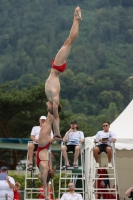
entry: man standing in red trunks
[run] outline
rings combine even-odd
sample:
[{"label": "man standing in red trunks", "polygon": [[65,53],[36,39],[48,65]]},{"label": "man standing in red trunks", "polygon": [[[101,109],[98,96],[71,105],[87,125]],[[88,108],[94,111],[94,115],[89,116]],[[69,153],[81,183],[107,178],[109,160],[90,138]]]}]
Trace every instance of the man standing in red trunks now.
[{"label": "man standing in red trunks", "polygon": [[36,163],[40,171],[39,178],[41,181],[43,185],[45,200],[49,200],[48,194],[47,191],[48,183],[50,178],[53,178],[54,174],[56,169],[54,167],[54,170],[50,170],[49,155],[48,149],[50,145],[51,137],[50,137],[52,122],[53,124],[53,107],[51,103],[48,102],[46,103],[47,107],[48,114],[46,120],[41,129],[40,132],[38,140],[38,147],[36,157]]}]

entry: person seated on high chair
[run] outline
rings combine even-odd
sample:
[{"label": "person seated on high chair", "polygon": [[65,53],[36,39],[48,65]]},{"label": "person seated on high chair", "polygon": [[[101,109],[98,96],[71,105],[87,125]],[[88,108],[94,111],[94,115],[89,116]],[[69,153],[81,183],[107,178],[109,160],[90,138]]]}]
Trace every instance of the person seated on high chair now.
[{"label": "person seated on high chair", "polygon": [[66,142],[66,145],[63,145],[61,148],[63,156],[65,160],[65,164],[66,163],[62,168],[62,169],[66,169],[70,166],[68,158],[67,152],[72,151],[73,151],[74,155],[73,167],[76,168],[78,168],[77,161],[80,151],[80,146],[84,141],[84,134],[83,132],[78,130],[78,126],[77,121],[73,120],[75,121],[71,121],[70,126],[70,127],[69,131],[67,131],[63,139],[63,142]]},{"label": "person seated on high chair", "polygon": [[98,145],[95,147],[94,147],[93,151],[94,157],[96,161],[96,168],[100,167],[99,166],[98,159],[98,154],[102,153],[100,152],[105,152],[107,154],[108,158],[108,167],[111,168],[112,168],[111,160],[112,158],[112,153],[111,142],[115,143],[116,141],[116,134],[113,132],[109,131],[110,125],[110,123],[106,121],[104,122],[103,123],[103,130],[97,132],[96,137],[95,143],[96,142],[98,142]]},{"label": "person seated on high chair", "polygon": [[[39,119],[39,124],[38,126],[34,126],[32,129],[30,139],[31,137],[32,143],[31,141],[28,145],[28,155],[29,161],[28,170],[31,171],[33,170],[33,155],[36,150],[37,152],[38,145],[38,141],[39,135],[41,128],[45,122],[46,120],[46,116],[41,116]],[[51,129],[51,142],[52,142],[54,141],[53,136],[53,132]]]}]

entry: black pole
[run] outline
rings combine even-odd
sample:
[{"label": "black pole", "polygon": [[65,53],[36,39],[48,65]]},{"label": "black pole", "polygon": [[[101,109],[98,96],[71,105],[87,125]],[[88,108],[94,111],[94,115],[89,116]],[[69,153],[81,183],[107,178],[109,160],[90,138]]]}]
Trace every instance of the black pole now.
[{"label": "black pole", "polygon": [[5,200],[8,200],[8,194],[5,194]]}]

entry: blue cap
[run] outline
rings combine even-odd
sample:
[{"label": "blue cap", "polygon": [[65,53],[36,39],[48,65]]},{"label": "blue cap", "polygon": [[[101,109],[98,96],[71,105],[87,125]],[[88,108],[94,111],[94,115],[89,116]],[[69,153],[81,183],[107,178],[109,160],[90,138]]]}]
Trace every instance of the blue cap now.
[{"label": "blue cap", "polygon": [[6,166],[4,166],[0,168],[1,171],[6,170],[8,170]]}]

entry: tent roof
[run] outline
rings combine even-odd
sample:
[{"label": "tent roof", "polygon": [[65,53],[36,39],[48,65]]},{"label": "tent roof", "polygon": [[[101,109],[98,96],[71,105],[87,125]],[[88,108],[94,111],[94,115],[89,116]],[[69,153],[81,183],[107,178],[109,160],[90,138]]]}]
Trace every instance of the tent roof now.
[{"label": "tent roof", "polygon": [[110,130],[116,133],[117,141],[115,147],[118,149],[125,149],[129,150],[133,149],[133,100],[132,100],[119,116],[114,120],[110,126]]},{"label": "tent roof", "polygon": [[115,119],[110,126],[110,130],[116,133],[117,138],[120,139],[133,139],[133,99],[129,104],[119,116]]}]

